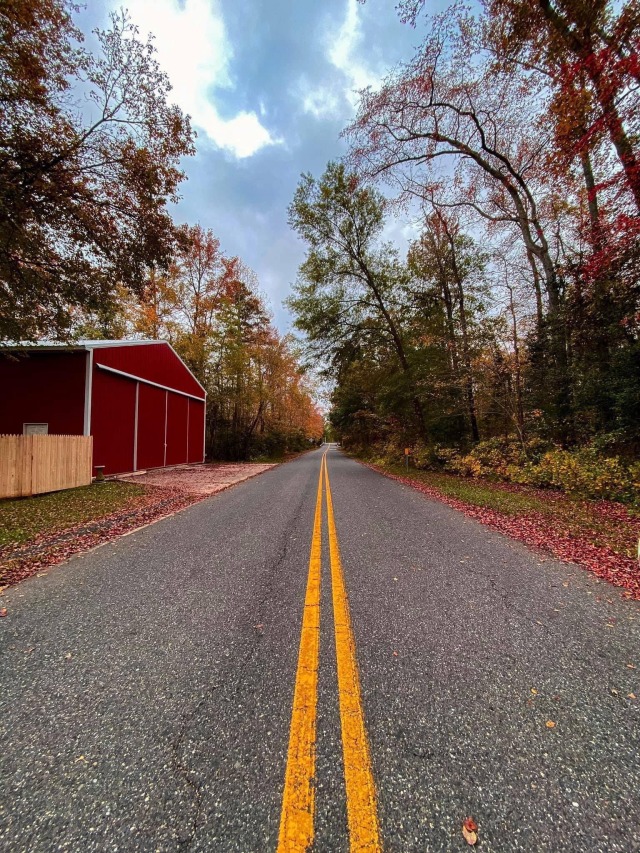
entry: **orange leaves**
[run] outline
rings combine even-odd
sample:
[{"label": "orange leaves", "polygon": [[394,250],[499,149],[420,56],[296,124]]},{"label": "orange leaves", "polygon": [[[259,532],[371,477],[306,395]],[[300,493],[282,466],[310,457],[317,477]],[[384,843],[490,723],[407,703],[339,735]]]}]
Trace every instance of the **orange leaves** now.
[{"label": "orange leaves", "polygon": [[547,720],[546,725],[546,727],[550,729],[555,728],[556,724],[555,722],[551,720]]},{"label": "orange leaves", "polygon": [[465,839],[470,846],[474,846],[478,840],[478,824],[471,816],[465,819],[462,825],[462,833]]},{"label": "orange leaves", "polygon": [[0,608],[0,618],[2,617],[6,617],[8,614],[7,608]]}]

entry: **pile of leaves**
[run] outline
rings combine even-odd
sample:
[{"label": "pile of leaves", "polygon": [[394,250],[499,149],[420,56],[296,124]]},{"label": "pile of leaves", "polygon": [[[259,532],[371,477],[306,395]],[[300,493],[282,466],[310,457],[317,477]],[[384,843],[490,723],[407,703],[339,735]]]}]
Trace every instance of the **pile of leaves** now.
[{"label": "pile of leaves", "polygon": [[557,494],[511,485],[483,482],[482,490],[495,498],[493,502],[484,495],[475,501],[473,490],[464,490],[466,500],[453,495],[457,485],[464,485],[465,481],[452,477],[452,489],[439,477],[438,486],[429,481],[429,475],[420,473],[413,476],[404,476],[379,465],[367,464],[371,468],[428,496],[442,502],[511,538],[550,554],[561,561],[576,564],[623,590],[626,598],[640,600],[640,566],[633,550],[640,536],[640,517],[631,513],[626,507],[608,501],[588,502],[588,508]]}]

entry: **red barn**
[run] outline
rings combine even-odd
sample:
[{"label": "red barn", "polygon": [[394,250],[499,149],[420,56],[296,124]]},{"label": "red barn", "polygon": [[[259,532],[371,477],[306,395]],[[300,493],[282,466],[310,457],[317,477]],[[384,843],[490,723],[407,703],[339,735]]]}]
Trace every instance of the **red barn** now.
[{"label": "red barn", "polygon": [[184,463],[204,462],[204,444],[206,391],[168,343],[155,341],[84,340],[73,344],[41,343],[0,348],[0,434],[38,433],[92,435],[94,439],[93,465],[103,467],[106,475]]}]

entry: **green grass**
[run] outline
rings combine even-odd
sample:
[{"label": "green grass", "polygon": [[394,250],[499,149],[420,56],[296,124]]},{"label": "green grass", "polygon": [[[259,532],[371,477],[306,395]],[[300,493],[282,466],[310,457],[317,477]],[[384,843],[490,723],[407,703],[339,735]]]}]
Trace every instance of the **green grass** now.
[{"label": "green grass", "polygon": [[134,503],[137,497],[145,493],[145,487],[133,484],[117,482],[107,482],[102,484],[89,486],[21,499],[0,500],[0,547],[12,544],[24,542],[40,534],[57,532],[83,522],[89,522],[124,508]]},{"label": "green grass", "polygon": [[602,509],[602,505],[595,501],[574,499],[557,491],[543,491],[521,486],[509,491],[503,484],[482,480],[476,480],[448,474],[410,469],[408,473],[402,465],[387,465],[383,469],[400,476],[407,476],[435,488],[443,494],[475,506],[492,510],[514,517],[535,513],[545,516],[555,528],[598,546],[608,547],[616,552],[634,558],[637,552],[640,514],[627,506],[615,505],[619,510],[614,518]]}]

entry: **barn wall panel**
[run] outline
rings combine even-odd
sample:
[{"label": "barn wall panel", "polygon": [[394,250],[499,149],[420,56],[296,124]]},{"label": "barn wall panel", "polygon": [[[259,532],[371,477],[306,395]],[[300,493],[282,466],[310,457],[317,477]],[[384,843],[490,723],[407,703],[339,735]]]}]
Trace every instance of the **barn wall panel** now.
[{"label": "barn wall panel", "polygon": [[84,408],[85,376],[87,352],[44,352],[17,356],[16,361],[0,354],[0,434],[22,434],[24,422],[49,423],[49,434],[82,435],[84,426]]},{"label": "barn wall panel", "polygon": [[94,438],[94,466],[105,465],[105,474],[132,472],[134,465],[134,442],[136,383],[98,369],[94,367],[91,422],[91,431]]},{"label": "barn wall panel", "polygon": [[188,461],[194,463],[203,461],[204,429],[204,403],[190,399],[189,401],[189,422]]},{"label": "barn wall panel", "polygon": [[203,391],[184,365],[166,343],[144,345],[120,346],[109,348],[95,348],[94,353],[94,363],[105,365],[196,396],[203,397]]},{"label": "barn wall panel", "polygon": [[185,397],[168,392],[167,430],[167,450],[166,465],[173,465],[187,462],[187,444],[188,438],[187,425],[189,400]]},{"label": "barn wall panel", "polygon": [[160,389],[140,383],[139,388],[138,411],[138,426],[137,465],[138,469],[161,467],[164,463],[165,423],[165,404],[166,392]]}]

